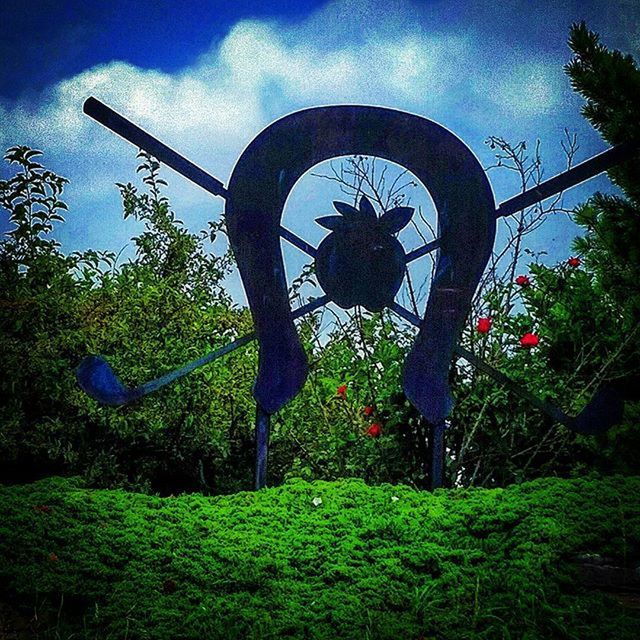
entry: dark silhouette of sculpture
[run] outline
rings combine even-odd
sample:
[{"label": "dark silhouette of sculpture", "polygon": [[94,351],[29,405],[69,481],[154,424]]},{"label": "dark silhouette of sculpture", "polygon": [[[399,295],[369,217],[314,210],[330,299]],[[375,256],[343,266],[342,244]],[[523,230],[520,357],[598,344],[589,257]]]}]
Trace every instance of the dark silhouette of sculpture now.
[{"label": "dark silhouette of sculpture", "polygon": [[[293,320],[331,301],[346,309],[359,304],[374,312],[388,307],[420,329],[403,368],[403,388],[408,398],[431,425],[432,487],[441,486],[445,420],[453,405],[447,381],[452,358],[463,357],[564,425],[580,433],[601,433],[621,419],[624,395],[612,387],[603,387],[577,417],[568,416],[560,408],[534,396],[457,344],[475,291],[493,247],[497,217],[510,214],[583,181],[627,158],[633,147],[621,144],[495,207],[491,186],[478,160],[461,140],[441,125],[422,117],[390,109],[367,106],[318,107],[293,113],[271,124],[253,140],[237,161],[227,188],[220,182],[94,98],[87,99],[84,108],[89,115],[215,195],[224,197],[229,236],[254,320],[254,332],[183,367],[131,390],[124,386],[101,356],[88,356],[76,370],[80,387],[99,401],[116,406],[135,400],[256,338],[260,344],[258,373],[253,391],[257,404],[256,427],[256,489],[265,486],[270,416],[298,394],[307,376],[307,363]],[[413,210],[405,206],[377,214],[370,202],[362,197],[358,209],[345,203],[333,203],[339,214],[316,219],[331,232],[316,249],[280,224],[288,193],[307,170],[325,160],[346,155],[368,155],[392,161],[411,171],[424,184],[433,199],[438,215],[438,239],[406,255],[395,234],[410,221]],[[314,258],[319,283],[326,294],[294,311],[290,308],[280,243],[281,237]],[[408,263],[437,248],[438,254],[425,315],[421,319],[394,301]]]},{"label": "dark silhouette of sculpture", "polygon": [[315,262],[315,272],[321,287],[338,306],[348,309],[358,305],[375,312],[391,306],[405,276],[406,260],[404,249],[395,236],[411,219],[414,209],[407,207],[397,207],[386,212],[380,218],[366,196],[362,196],[358,208],[342,202],[334,202],[334,207],[342,214],[338,216],[328,216],[316,219],[316,223],[333,232],[319,244]]}]

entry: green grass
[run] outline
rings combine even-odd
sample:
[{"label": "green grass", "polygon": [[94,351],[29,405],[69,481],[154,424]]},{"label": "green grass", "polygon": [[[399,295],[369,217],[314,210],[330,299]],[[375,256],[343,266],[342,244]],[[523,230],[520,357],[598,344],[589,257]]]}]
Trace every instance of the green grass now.
[{"label": "green grass", "polygon": [[640,477],[582,480],[545,479],[503,489],[420,492],[404,486],[368,486],[361,481],[315,482],[292,481],[281,487],[212,498],[192,495],[164,498],[113,490],[84,489],[77,480],[52,478],[27,485],[0,488],[0,589],[13,606],[49,606],[48,629],[40,629],[40,638],[160,638],[164,639],[343,638],[356,639],[479,638],[494,639],[573,638],[581,640],[607,638],[637,640],[640,612],[622,608],[608,595],[581,587],[570,557],[581,552],[606,554],[629,566],[640,558]]}]

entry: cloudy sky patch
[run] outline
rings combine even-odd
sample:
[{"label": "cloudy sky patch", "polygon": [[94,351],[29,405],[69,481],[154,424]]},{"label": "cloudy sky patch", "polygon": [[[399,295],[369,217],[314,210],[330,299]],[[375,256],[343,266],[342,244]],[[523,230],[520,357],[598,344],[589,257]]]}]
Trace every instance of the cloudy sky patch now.
[{"label": "cloudy sky patch", "polygon": [[[606,147],[579,114],[581,100],[572,93],[562,68],[571,56],[565,43],[570,23],[585,16],[606,42],[637,54],[639,8],[631,2],[556,3],[550,2],[467,3],[358,0],[338,0],[328,3],[310,3],[303,13],[287,14],[279,3],[261,3],[258,18],[247,3],[239,3],[237,19],[227,12],[221,24],[189,15],[193,38],[182,37],[185,63],[177,67],[166,57],[177,45],[144,52],[146,64],[140,64],[140,41],[154,24],[142,25],[138,39],[133,30],[125,31],[130,43],[118,42],[120,57],[109,59],[109,46],[90,54],[76,44],[88,61],[84,69],[65,75],[64,53],[60,53],[60,76],[41,86],[25,84],[18,92],[15,82],[0,85],[1,145],[25,144],[44,150],[46,165],[72,180],[66,194],[71,213],[58,234],[67,250],[94,248],[119,250],[136,230],[133,221],[123,222],[116,182],[135,180],[135,149],[82,114],[82,102],[92,94],[226,182],[240,151],[272,120],[302,108],[325,104],[373,104],[408,110],[438,121],[459,135],[488,166],[492,155],[483,142],[492,133],[513,140],[542,138],[549,175],[563,168],[557,144],[565,127],[578,132],[581,140],[580,159]],[[222,203],[167,169],[165,176],[174,208],[195,231],[222,212]],[[539,242],[566,252],[576,230],[566,218],[547,226]],[[117,19],[98,15],[73,33],[99,38],[100,24],[117,31]],[[516,185],[510,176],[490,175],[499,200],[512,194]],[[176,33],[188,30],[167,3],[167,15],[153,18],[165,32],[174,20]],[[5,64],[18,64],[30,41],[27,37]],[[319,209],[330,193],[321,185],[314,187]],[[606,178],[592,184],[606,189]],[[575,198],[589,193],[583,189]]]}]

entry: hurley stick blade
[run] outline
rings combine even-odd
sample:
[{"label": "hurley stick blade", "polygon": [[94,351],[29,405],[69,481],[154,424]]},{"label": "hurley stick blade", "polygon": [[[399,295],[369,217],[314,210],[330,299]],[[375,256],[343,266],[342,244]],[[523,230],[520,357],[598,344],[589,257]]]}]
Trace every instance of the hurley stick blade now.
[{"label": "hurley stick blade", "polygon": [[100,403],[112,406],[119,406],[129,402],[137,397],[136,390],[125,387],[104,358],[97,356],[89,356],[84,358],[76,370],[77,381],[82,390]]}]

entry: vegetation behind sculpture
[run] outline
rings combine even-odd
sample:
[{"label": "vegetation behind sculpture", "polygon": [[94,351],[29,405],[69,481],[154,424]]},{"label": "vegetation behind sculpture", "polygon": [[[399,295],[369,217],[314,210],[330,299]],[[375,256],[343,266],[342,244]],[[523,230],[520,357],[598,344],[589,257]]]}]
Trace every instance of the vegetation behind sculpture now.
[{"label": "vegetation behind sculpture", "polygon": [[[120,184],[125,217],[134,216],[145,228],[134,240],[136,255],[123,264],[112,254],[90,251],[66,255],[50,237],[53,226],[62,221],[64,179],[41,167],[34,151],[16,146],[5,157],[18,168],[14,178],[0,184],[0,196],[14,226],[0,249],[0,349],[3,355],[0,373],[0,451],[5,479],[26,479],[59,471],[83,474],[99,486],[125,486],[168,493],[194,489],[213,492],[230,492],[251,487],[253,451],[253,402],[250,391],[256,364],[256,348],[251,345],[140,402],[117,411],[101,408],[77,389],[72,369],[87,352],[109,354],[118,371],[126,372],[125,384],[137,382],[225,343],[251,329],[249,312],[234,307],[221,285],[232,264],[229,253],[213,256],[205,244],[223,231],[217,223],[199,234],[190,234],[171,211],[154,159],[142,156],[143,192],[130,184]],[[638,253],[638,165],[629,164],[612,173],[626,197],[596,196],[577,210],[576,219],[588,232],[574,247],[581,260],[546,267],[535,254],[525,274],[516,269],[528,232],[536,227],[536,209],[516,215],[511,256],[504,268],[487,270],[461,343],[537,393],[576,411],[600,382],[640,372],[638,335],[640,257]],[[327,342],[318,340],[319,315],[305,319],[301,333],[312,367],[305,389],[274,419],[270,468],[272,483],[292,475],[327,479],[354,475],[375,482],[426,483],[425,426],[400,391],[400,368],[414,333],[392,322],[387,312],[370,315],[357,311],[347,324],[338,318]],[[458,367],[452,370],[456,406],[447,435],[449,480],[467,484],[499,485],[540,475],[581,473],[586,468],[638,473],[638,403],[628,403],[626,423],[593,442],[560,428],[483,376]],[[623,134],[637,137],[639,72],[628,58],[606,51],[584,27],[575,27],[570,38],[575,57],[568,70],[576,89],[588,99],[585,114],[610,143],[620,142]],[[500,164],[511,164],[530,181],[536,180],[536,153],[527,159],[527,147],[490,137]],[[292,284],[291,296],[297,296],[309,272]],[[533,349],[520,342],[527,333],[540,341]]]}]

